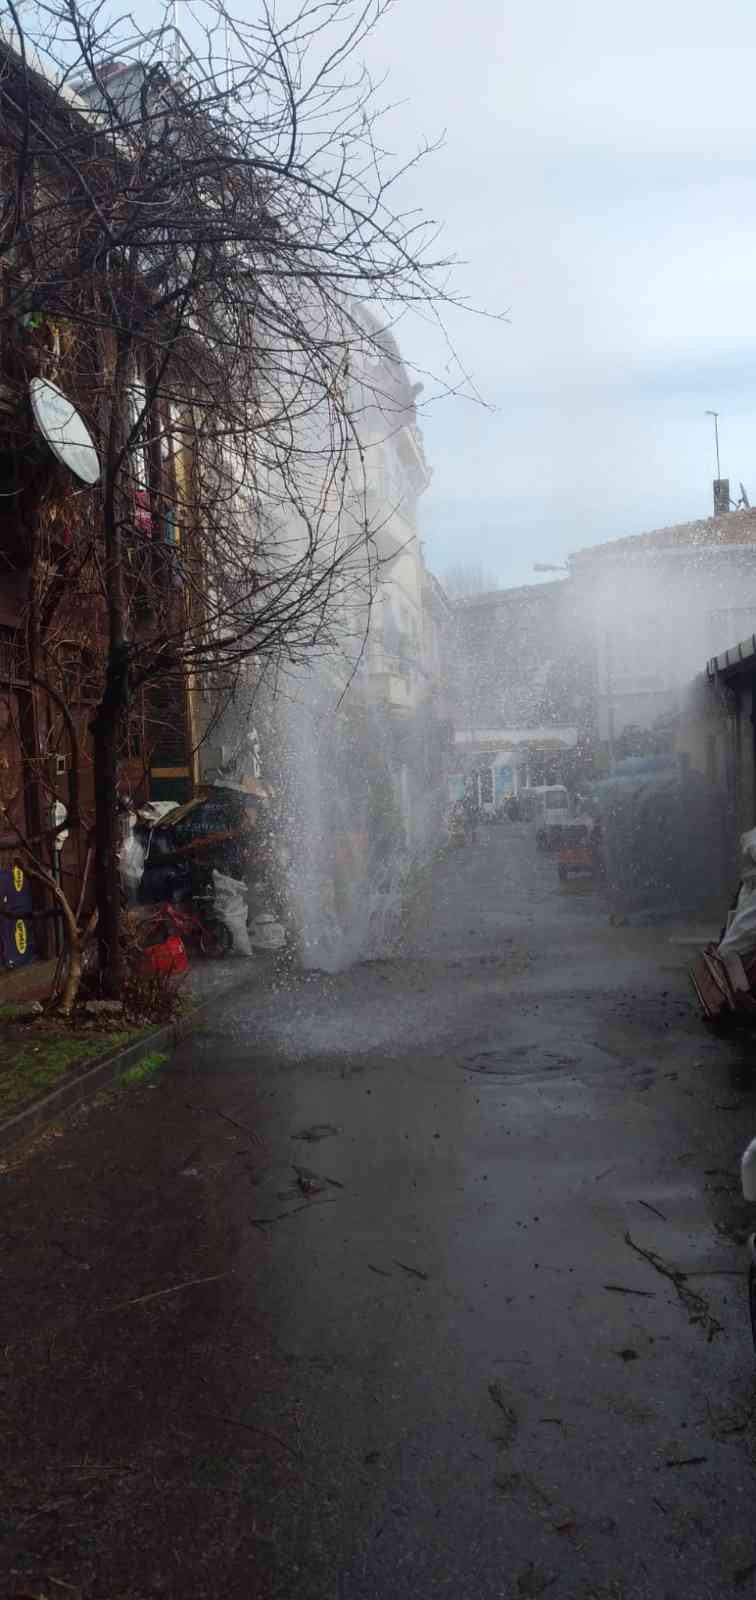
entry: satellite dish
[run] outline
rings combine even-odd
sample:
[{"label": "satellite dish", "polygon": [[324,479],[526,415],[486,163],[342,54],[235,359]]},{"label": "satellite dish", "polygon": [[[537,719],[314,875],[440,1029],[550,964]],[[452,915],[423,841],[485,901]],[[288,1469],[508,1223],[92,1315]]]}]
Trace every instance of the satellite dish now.
[{"label": "satellite dish", "polygon": [[44,379],[36,378],[30,382],[30,399],[35,420],[53,455],[82,482],[91,487],[100,479],[100,463],[93,441],[83,420],[68,398],[58,389]]}]

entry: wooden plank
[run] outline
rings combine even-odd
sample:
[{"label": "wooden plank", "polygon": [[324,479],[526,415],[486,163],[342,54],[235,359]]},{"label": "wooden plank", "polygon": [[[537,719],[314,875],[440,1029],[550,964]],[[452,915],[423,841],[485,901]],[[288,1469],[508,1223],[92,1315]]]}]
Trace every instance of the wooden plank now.
[{"label": "wooden plank", "polygon": [[740,957],[735,951],[719,958],[723,963],[732,989],[737,993],[748,993],[750,989],[749,981]]},{"label": "wooden plank", "polygon": [[728,1004],[732,1004],[735,1000],[730,988],[723,962],[712,951],[707,950],[702,953],[701,958],[713,982],[720,991]]},{"label": "wooden plank", "polygon": [[707,1016],[714,1021],[727,1007],[727,1002],[723,993],[715,983],[703,958],[699,957],[689,970],[689,975],[701,1007]]}]

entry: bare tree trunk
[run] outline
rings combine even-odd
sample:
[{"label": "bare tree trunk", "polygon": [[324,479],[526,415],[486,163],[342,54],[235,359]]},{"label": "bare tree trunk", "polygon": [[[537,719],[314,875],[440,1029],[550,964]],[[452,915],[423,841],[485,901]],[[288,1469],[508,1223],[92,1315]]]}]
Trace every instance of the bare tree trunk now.
[{"label": "bare tree trunk", "polygon": [[83,930],[79,928],[78,921],[74,918],[73,922],[67,921],[69,940],[69,961],[67,974],[63,987],[60,1006],[61,1013],[66,1016],[70,1016],[79,993],[83,971],[83,947],[85,942],[97,926],[98,912],[96,906]]},{"label": "bare tree trunk", "polygon": [[98,938],[102,994],[112,998],[119,998],[123,979],[123,966],[120,945],[119,837],[117,805],[119,698],[117,688],[110,699],[106,691],[93,726],[94,742],[94,767],[96,791],[95,835],[95,878],[98,916]]},{"label": "bare tree trunk", "polygon": [[[28,534],[31,553],[30,576],[30,603],[26,628],[26,645],[28,686],[18,691],[20,741],[23,760],[26,832],[37,844],[43,866],[47,869],[50,864],[42,837],[48,822],[45,812],[41,769],[42,747],[40,724],[40,689],[42,665],[39,620],[40,551],[38,510],[34,505],[27,505],[22,521]],[[32,905],[34,910],[41,913],[49,909],[51,903],[41,878],[32,879]],[[41,957],[49,956],[54,945],[50,924],[41,916],[38,923],[38,946]]]},{"label": "bare tree trunk", "polygon": [[123,458],[125,434],[124,410],[130,351],[129,341],[119,338],[111,384],[112,401],[103,486],[104,579],[108,613],[108,653],[104,693],[93,722],[94,766],[96,801],[95,838],[95,878],[98,915],[98,943],[102,994],[112,998],[120,997],[125,974],[120,939],[121,911],[119,870],[118,785],[119,744],[129,697],[129,668],[124,581],[122,527],[122,497],[118,481]]},{"label": "bare tree trunk", "polygon": [[67,1017],[73,1009],[80,985],[82,972],[82,938],[75,914],[65,894],[50,874],[28,864],[27,873],[29,877],[45,885],[53,898],[61,908],[65,925],[69,959],[68,970],[61,999],[60,1012]]}]

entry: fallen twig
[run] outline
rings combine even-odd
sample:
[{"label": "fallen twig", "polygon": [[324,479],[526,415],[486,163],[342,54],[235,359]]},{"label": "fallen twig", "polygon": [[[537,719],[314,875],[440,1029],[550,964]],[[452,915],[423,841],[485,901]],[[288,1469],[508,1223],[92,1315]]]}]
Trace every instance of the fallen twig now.
[{"label": "fallen twig", "polygon": [[[277,1444],[280,1448],[291,1455],[297,1462],[301,1462],[303,1458],[300,1452],[275,1433],[258,1425],[247,1422],[241,1419],[230,1418],[209,1413],[198,1412],[194,1415],[219,1424],[240,1428],[254,1433]],[[321,1487],[300,1468],[299,1475],[305,1483],[314,1489]]]},{"label": "fallen twig", "polygon": [[308,1142],[319,1142],[329,1137],[337,1135],[342,1131],[340,1127],[328,1124],[320,1124],[291,1135],[293,1139]]},{"label": "fallen twig", "polygon": [[554,1503],[545,1490],[544,1491],[534,1478],[525,1472],[522,1476],[522,1481],[531,1491],[538,1500],[545,1506],[550,1508]]},{"label": "fallen twig", "polygon": [[696,1269],[692,1271],[688,1271],[686,1275],[688,1278],[695,1277],[726,1276],[742,1276],[743,1272],[743,1268],[731,1268],[729,1269],[721,1268],[719,1269]]},{"label": "fallen twig", "polygon": [[380,1268],[370,1263],[367,1263],[369,1270],[378,1275],[388,1278],[392,1277],[392,1275],[389,1271]]},{"label": "fallen twig", "polygon": [[507,1447],[511,1445],[517,1433],[519,1424],[517,1415],[514,1409],[508,1402],[507,1396],[499,1381],[494,1381],[487,1386],[490,1397],[501,1413],[504,1419],[504,1433],[496,1438],[496,1442]]},{"label": "fallen twig", "polygon": [[406,1264],[394,1258],[395,1264],[399,1266],[405,1272],[423,1281],[428,1281],[430,1275],[422,1270]]},{"label": "fallen twig", "polygon": [[670,1267],[663,1262],[656,1252],[644,1249],[632,1240],[630,1234],[626,1231],[624,1236],[626,1244],[664,1276],[677,1285],[685,1280],[687,1275],[684,1271]]},{"label": "fallen twig", "polygon": [[693,1456],[686,1458],[673,1458],[667,1459],[666,1464],[667,1468],[676,1468],[706,1463],[708,1458],[702,1455],[700,1456]]},{"label": "fallen twig", "polygon": [[114,1305],[101,1308],[105,1312],[112,1312],[138,1305],[160,1298],[169,1296],[193,1287],[219,1281],[224,1278],[231,1276],[231,1273],[222,1273],[183,1282],[158,1291],[154,1291],[142,1296],[120,1302]]},{"label": "fallen twig", "polygon": [[268,1218],[250,1218],[249,1220],[252,1225],[259,1227],[267,1226],[304,1211],[308,1211],[322,1205],[336,1203],[336,1197],[327,1197],[322,1200],[311,1200],[302,1205],[294,1207]]},{"label": "fallen twig", "polygon": [[78,1257],[68,1248],[66,1244],[57,1239],[52,1239],[51,1243],[61,1250],[63,1254],[82,1270],[92,1271],[91,1264]]},{"label": "fallen twig", "polygon": [[639,1200],[639,1204],[654,1214],[662,1220],[666,1221],[667,1217],[657,1208],[651,1204],[643,1200]]},{"label": "fallen twig", "polygon": [[654,1292],[624,1286],[615,1284],[603,1284],[605,1290],[624,1294],[650,1298],[655,1298]]},{"label": "fallen twig", "polygon": [[[295,1187],[298,1192],[308,1197],[324,1192],[328,1186],[324,1179],[306,1177],[300,1174],[297,1178]],[[285,1194],[281,1194],[278,1198],[285,1198]]]},{"label": "fallen twig", "polygon": [[260,1435],[276,1443],[281,1448],[291,1454],[297,1459],[301,1459],[300,1452],[277,1434],[265,1428],[242,1419],[219,1416],[211,1413],[195,1412],[197,1417],[225,1425],[237,1427]]},{"label": "fallen twig", "polygon": [[218,1108],[195,1105],[187,1102],[187,1109],[217,1116],[243,1132],[257,1145],[261,1145],[263,1142],[260,1136]]},{"label": "fallen twig", "polygon": [[627,1244],[635,1253],[645,1260],[659,1273],[672,1283],[680,1300],[684,1304],[691,1322],[705,1328],[709,1343],[722,1326],[712,1314],[705,1298],[686,1286],[687,1273],[668,1266],[656,1252],[644,1249],[634,1242],[628,1231],[624,1236]]},{"label": "fallen twig", "polygon": [[340,1181],[324,1175],[320,1175],[311,1169],[292,1163],[292,1167],[299,1181],[318,1183],[324,1185],[329,1185],[343,1190],[346,1186]]}]

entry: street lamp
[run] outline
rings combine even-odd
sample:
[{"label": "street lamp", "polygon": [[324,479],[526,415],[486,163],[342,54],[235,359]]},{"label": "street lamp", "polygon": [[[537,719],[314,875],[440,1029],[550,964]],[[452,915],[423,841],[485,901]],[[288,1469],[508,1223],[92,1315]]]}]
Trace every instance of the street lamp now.
[{"label": "street lamp", "polygon": [[542,563],[538,562],[533,564],[533,570],[538,573],[559,572],[569,572],[570,568],[566,565],[560,565],[548,563]]}]

